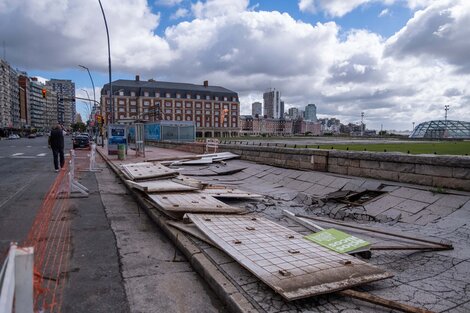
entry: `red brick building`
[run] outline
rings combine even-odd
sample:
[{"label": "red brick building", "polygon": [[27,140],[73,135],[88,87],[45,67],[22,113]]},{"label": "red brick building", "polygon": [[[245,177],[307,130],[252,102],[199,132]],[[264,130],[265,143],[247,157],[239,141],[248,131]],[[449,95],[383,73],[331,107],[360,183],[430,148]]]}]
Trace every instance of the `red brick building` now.
[{"label": "red brick building", "polygon": [[109,84],[104,85],[101,91],[101,113],[105,118],[106,123],[110,121],[112,111],[114,122],[134,120],[153,121],[193,121],[196,126],[196,133],[198,137],[228,137],[238,135],[240,127],[239,123],[240,105],[237,93],[219,86],[210,86],[206,80],[203,85],[198,85],[183,83],[164,82],[151,80],[142,82],[137,75],[135,80],[116,80],[112,84],[114,99],[114,108],[111,112]]}]

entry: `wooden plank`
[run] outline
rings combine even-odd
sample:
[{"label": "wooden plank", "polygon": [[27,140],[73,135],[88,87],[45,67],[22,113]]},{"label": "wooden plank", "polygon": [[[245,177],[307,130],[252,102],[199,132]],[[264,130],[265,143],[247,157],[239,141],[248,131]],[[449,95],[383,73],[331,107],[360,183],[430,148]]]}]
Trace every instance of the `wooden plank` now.
[{"label": "wooden plank", "polygon": [[199,214],[187,214],[188,218],[219,247],[244,267],[268,285],[288,301],[336,291],[346,289],[353,286],[383,279],[393,276],[385,271],[346,254],[340,254],[304,239],[300,234],[266,219],[252,215],[221,215]]},{"label": "wooden plank", "polygon": [[156,206],[162,210],[170,212],[193,213],[244,213],[245,209],[240,208],[228,205],[218,200],[211,196],[198,193],[167,193],[165,194],[149,194],[148,196],[156,205]]}]

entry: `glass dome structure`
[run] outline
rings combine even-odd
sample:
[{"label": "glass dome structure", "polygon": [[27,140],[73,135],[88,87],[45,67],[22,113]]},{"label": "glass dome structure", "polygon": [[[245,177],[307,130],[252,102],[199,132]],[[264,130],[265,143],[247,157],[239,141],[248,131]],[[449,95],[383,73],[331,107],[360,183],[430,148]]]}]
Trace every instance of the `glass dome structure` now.
[{"label": "glass dome structure", "polygon": [[451,120],[433,120],[431,121],[424,122],[417,125],[409,137],[412,138],[439,139],[449,138],[450,139],[470,139],[470,122]]}]

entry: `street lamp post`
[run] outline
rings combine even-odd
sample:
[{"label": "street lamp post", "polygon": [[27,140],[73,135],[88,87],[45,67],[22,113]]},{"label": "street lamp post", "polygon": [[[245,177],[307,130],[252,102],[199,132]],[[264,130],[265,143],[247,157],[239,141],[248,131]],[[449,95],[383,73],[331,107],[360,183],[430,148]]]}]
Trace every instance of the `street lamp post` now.
[{"label": "street lamp post", "polygon": [[88,67],[87,67],[83,65],[77,65],[80,67],[86,70],[87,70],[89,76],[92,84],[93,89],[93,93],[94,99],[93,97],[94,103],[94,111],[96,111],[96,104],[95,106],[96,100],[96,94],[95,89],[94,82]]},{"label": "street lamp post", "polygon": [[90,98],[89,94],[87,90],[82,88],[81,90],[84,91],[87,95],[87,96],[89,103],[88,107],[90,114],[91,115],[87,118],[90,120],[92,119],[92,104],[91,104],[92,102]]},{"label": "street lamp post", "polygon": [[111,108],[110,112],[111,112],[110,124],[112,124],[114,120],[114,101],[112,84],[112,80],[111,71],[112,73],[111,66],[111,62],[110,43],[109,32],[105,14],[102,4],[100,0],[98,0],[102,13],[105,25],[107,37],[108,55],[108,66],[109,76],[110,96],[110,102]]},{"label": "street lamp post", "polygon": [[361,112],[361,136],[365,135],[364,134],[364,123],[363,125],[364,112]]}]

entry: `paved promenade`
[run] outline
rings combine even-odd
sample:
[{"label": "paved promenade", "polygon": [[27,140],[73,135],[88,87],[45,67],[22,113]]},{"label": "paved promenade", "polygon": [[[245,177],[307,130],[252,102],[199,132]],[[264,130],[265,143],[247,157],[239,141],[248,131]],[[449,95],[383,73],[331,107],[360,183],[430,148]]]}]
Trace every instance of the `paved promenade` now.
[{"label": "paved promenade", "polygon": [[[282,213],[283,209],[302,214],[327,217],[342,220],[355,225],[359,224],[429,239],[451,241],[456,249],[447,251],[374,251],[369,262],[393,273],[394,278],[369,284],[357,289],[389,299],[439,312],[470,312],[470,292],[467,287],[470,283],[470,226],[470,194],[451,190],[443,192],[426,187],[323,173],[283,169],[239,160],[227,161],[230,166],[247,168],[233,175],[197,176],[193,177],[217,185],[233,186],[243,190],[260,193],[266,197],[260,201],[240,201],[235,204],[308,235],[308,230],[288,219]],[[208,244],[165,225],[165,218],[147,206],[147,212],[177,245],[186,257],[201,254],[209,263],[189,261],[209,283],[222,300],[234,311],[283,312],[339,312],[389,312],[389,310],[356,300],[347,299],[334,294],[290,302],[286,302],[263,283],[220,250]],[[354,205],[323,199],[329,194],[339,190],[363,191],[368,190],[380,191],[380,195],[361,205]],[[118,170],[119,164],[139,162],[149,159],[181,156],[189,153],[147,146],[145,159],[133,157],[131,149],[125,161],[118,161],[115,155],[106,158]],[[188,174],[207,171],[211,165],[180,167],[180,172]],[[226,285],[220,291],[220,282]],[[189,248],[198,250],[188,253]],[[201,264],[209,264],[205,269]]]}]

